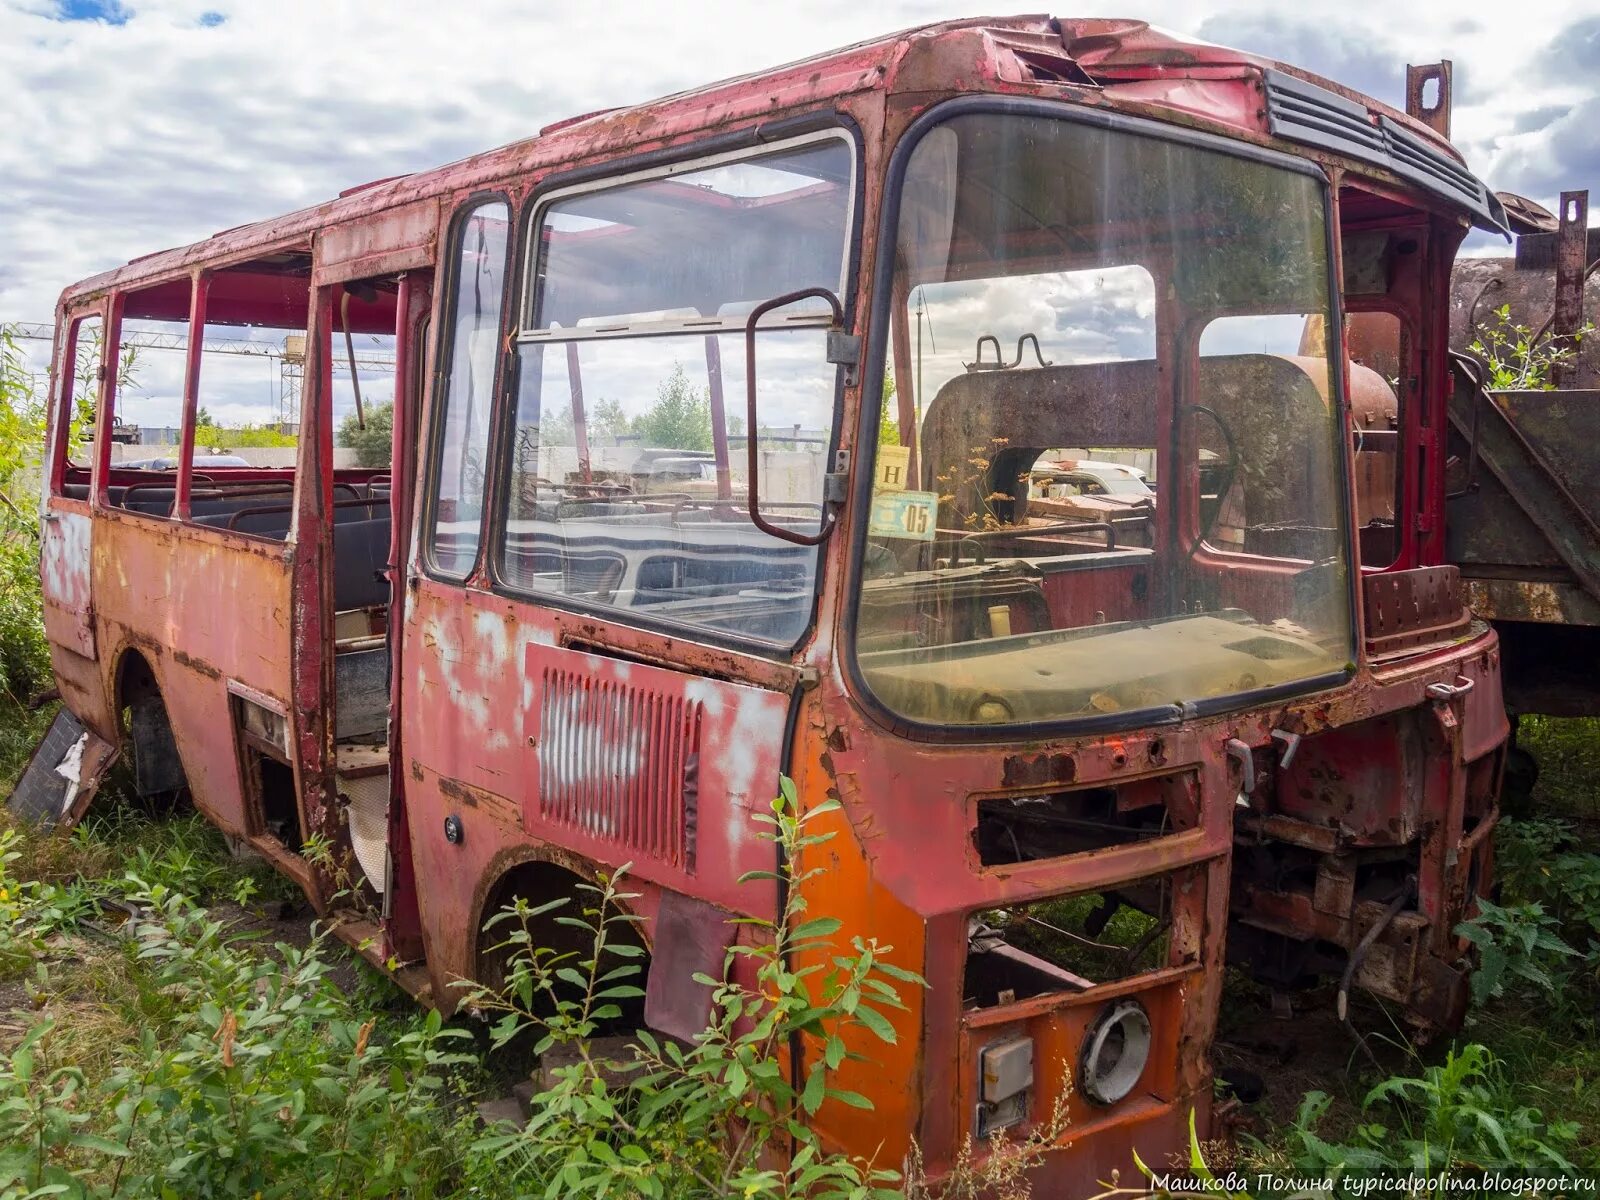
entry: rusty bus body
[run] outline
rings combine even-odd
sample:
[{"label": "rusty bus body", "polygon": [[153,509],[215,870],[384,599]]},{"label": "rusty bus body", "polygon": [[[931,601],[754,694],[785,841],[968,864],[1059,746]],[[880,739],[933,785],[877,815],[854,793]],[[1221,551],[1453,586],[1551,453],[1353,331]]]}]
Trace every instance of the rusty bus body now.
[{"label": "rusty bus body", "polygon": [[[1062,1186],[1181,1151],[1192,1112],[1211,1126],[1210,1046],[1229,952],[1286,987],[1329,971],[1396,1002],[1421,1025],[1451,1027],[1465,1003],[1464,945],[1451,932],[1489,878],[1504,725],[1494,633],[1467,620],[1442,557],[1445,280],[1468,224],[1499,221],[1494,203],[1427,126],[1288,67],[1123,22],[1023,19],[936,25],[665,100],[552,126],[527,141],[126,265],[67,289],[60,304],[42,570],[54,667],[68,715],[44,766],[76,754],[47,816],[76,819],[101,764],[126,743],[149,790],[184,779],[199,808],[330,906],[333,884],[300,853],[313,833],[355,855],[369,904],[338,932],[429,1004],[453,1006],[452,982],[484,971],[477,929],[514,893],[542,899],[627,861],[652,961],[642,1019],[688,1037],[707,1017],[694,970],[720,971],[732,914],[772,915],[772,888],[738,880],[773,861],[752,820],[788,773],[804,807],[838,797],[809,908],[894,947],[893,960],[929,980],[893,1018],[899,1039],[839,1068],[839,1083],[872,1100],[870,1116],[826,1105],[814,1121],[830,1144],[893,1163],[916,1141],[936,1169],[969,1136],[1034,1127],[1063,1099],[1072,1121],[1042,1173]],[[308,358],[296,469],[123,472],[102,435],[89,465],[66,461],[76,345],[96,319],[113,354],[124,321],[187,320],[195,349],[208,322],[304,327]],[[1344,310],[1388,312],[1406,330],[1394,437],[1407,448],[1393,506],[1356,517],[1345,355],[1296,353],[1308,315],[1339,331]],[[715,494],[674,486],[602,435],[596,377],[672,389],[667,353],[704,363]],[[1011,486],[1046,449],[1129,447],[1160,467],[1142,538],[1121,539],[1113,523],[1030,520]],[[334,467],[335,345],[350,330],[393,334],[397,363],[392,471]],[[948,350],[959,331],[1018,338],[1018,364],[970,372]],[[187,453],[205,384],[194,349],[183,388]],[[1063,351],[1040,295],[1094,336]],[[100,433],[117,411],[117,372],[101,372]],[[794,290],[816,294],[764,316],[750,306]],[[757,412],[761,382],[775,379],[786,407]],[[747,409],[733,385],[748,324]],[[1026,333],[1046,339],[1036,367],[1019,361]],[[1263,354],[1260,336],[1293,327],[1282,354]]]}]

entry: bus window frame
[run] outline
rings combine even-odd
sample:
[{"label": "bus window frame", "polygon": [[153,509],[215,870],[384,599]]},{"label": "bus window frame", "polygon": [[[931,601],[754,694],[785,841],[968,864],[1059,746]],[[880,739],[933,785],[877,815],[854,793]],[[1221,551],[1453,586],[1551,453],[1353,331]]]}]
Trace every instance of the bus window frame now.
[{"label": "bus window frame", "polygon": [[[564,195],[582,194],[633,181],[678,174],[717,162],[737,161],[791,146],[832,138],[845,142],[851,155],[852,173],[840,281],[845,330],[854,330],[859,317],[864,267],[862,249],[866,220],[867,161],[865,139],[858,123],[845,111],[829,107],[667,147],[546,175],[524,198],[517,220],[512,287],[517,300],[506,329],[504,371],[492,430],[492,486],[485,533],[489,590],[507,599],[598,620],[620,628],[692,641],[784,663],[814,635],[830,558],[837,555],[832,537],[818,547],[809,614],[793,641],[782,643],[740,636],[707,626],[661,619],[641,610],[586,603],[561,594],[532,591],[509,582],[504,571],[504,544],[509,511],[510,461],[514,452],[515,390],[525,309],[532,301],[526,273],[531,265],[531,237],[546,207]],[[835,371],[832,427],[824,462],[836,465],[848,434],[845,371]],[[606,339],[602,337],[539,338],[529,344],[554,345]],[[642,336],[684,334],[684,330],[664,328]]]},{"label": "bus window frame", "polygon": [[[912,155],[926,134],[955,117],[974,114],[1031,117],[1073,122],[1213,151],[1307,175],[1316,181],[1322,194],[1328,263],[1329,323],[1338,340],[1329,357],[1344,354],[1341,246],[1336,179],[1316,160],[1267,146],[1140,117],[1046,98],[985,94],[956,97],[931,105],[906,126],[890,151],[877,212],[873,302],[869,318],[860,385],[863,397],[880,395],[892,333],[895,262],[903,186]],[[882,702],[866,682],[856,645],[857,612],[865,584],[866,522],[852,524],[844,557],[844,597],[838,613],[834,648],[851,701],[881,729],[911,741],[949,745],[1102,734],[1179,724],[1184,721],[1315,694],[1348,684],[1364,652],[1358,542],[1354,530],[1354,483],[1350,442],[1345,436],[1337,460],[1338,482],[1345,500],[1345,552],[1352,569],[1346,572],[1346,597],[1356,657],[1347,668],[1310,679],[1237,692],[1217,698],[1093,716],[1032,723],[999,723],[977,727],[948,727],[898,715]],[[858,413],[853,458],[857,464],[849,501],[857,514],[869,511],[878,443],[879,405],[863,403]],[[1331,371],[1332,402],[1340,429],[1348,428],[1350,417],[1346,372]]]},{"label": "bus window frame", "polygon": [[[1370,302],[1362,297],[1353,305],[1347,303],[1344,313],[1346,319],[1359,315],[1383,315],[1395,319],[1401,353],[1398,357],[1399,383],[1395,389],[1397,432],[1394,467],[1395,477],[1393,493],[1396,527],[1395,551],[1392,560],[1383,564],[1367,564],[1360,559],[1360,528],[1356,528],[1358,556],[1356,562],[1358,573],[1364,575],[1380,574],[1407,568],[1401,565],[1415,558],[1416,522],[1424,513],[1426,498],[1419,493],[1411,500],[1414,478],[1418,474],[1410,455],[1405,452],[1413,409],[1423,411],[1424,369],[1421,360],[1421,341],[1418,335],[1416,314],[1386,294]],[[1353,460],[1357,430],[1353,411],[1346,416],[1350,423]],[[1416,380],[1414,389],[1408,386],[1408,380]],[[1349,351],[1346,345],[1345,356],[1349,363]],[[1359,482],[1352,476],[1352,488]]]},{"label": "bus window frame", "polygon": [[[434,294],[434,366],[426,387],[425,410],[420,418],[425,424],[419,479],[421,493],[412,552],[424,574],[433,581],[464,587],[482,574],[486,540],[490,535],[491,498],[495,491],[497,463],[496,438],[501,395],[505,390],[506,367],[505,330],[519,276],[516,248],[517,201],[506,188],[478,189],[458,200],[451,209],[445,236],[445,254],[440,257],[435,277],[441,283]],[[456,365],[453,349],[457,323],[455,310],[462,253],[461,236],[466,223],[481,206],[497,202],[505,205],[508,224],[506,249],[507,261],[503,272],[499,335],[489,405],[489,418],[483,510],[479,514],[479,537],[472,563],[462,572],[446,571],[435,561],[433,549],[450,380]]]},{"label": "bus window frame", "polygon": [[99,386],[95,426],[95,447],[89,494],[91,510],[98,513],[109,511],[109,477],[111,470],[111,433],[115,426],[115,406],[121,351],[121,339],[125,292],[118,288],[109,299],[103,337],[101,360],[102,375]]},{"label": "bus window frame", "polygon": [[[102,352],[103,363],[120,361],[123,314],[127,296],[185,278],[190,286],[190,311],[185,321],[187,340],[181,398],[179,464],[172,472],[174,493],[173,508],[164,516],[109,504],[109,475],[116,465],[110,461],[111,438],[102,438],[100,413],[96,411],[96,453],[91,494],[95,508],[139,519],[167,523],[189,523],[189,498],[197,388],[203,348],[197,330],[203,331],[206,297],[212,268],[201,268],[186,273],[144,280],[137,286],[115,289],[109,303],[116,316],[116,339],[112,343],[109,320]],[[100,400],[115,427],[119,368],[108,370],[102,382]],[[101,441],[104,445],[105,467],[101,474]]]},{"label": "bus window frame", "polygon": [[[82,307],[64,309],[60,317],[58,338],[50,415],[49,465],[47,494],[51,499],[86,504],[92,494],[93,458],[86,464],[69,463],[68,448],[73,406],[78,398],[76,368],[81,325],[88,320],[100,320],[103,352],[106,323],[106,305],[102,299]],[[64,495],[65,475],[69,466],[91,472],[90,486],[82,500]],[[96,386],[94,413],[98,424],[99,394]]]}]

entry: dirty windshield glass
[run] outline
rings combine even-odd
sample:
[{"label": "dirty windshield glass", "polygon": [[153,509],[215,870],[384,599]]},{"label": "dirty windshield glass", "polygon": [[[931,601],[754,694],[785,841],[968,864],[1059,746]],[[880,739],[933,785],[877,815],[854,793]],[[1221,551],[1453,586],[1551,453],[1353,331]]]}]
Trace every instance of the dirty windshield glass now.
[{"label": "dirty windshield glass", "polygon": [[1319,178],[1287,167],[1133,132],[1038,116],[983,114],[958,116],[926,133],[909,160],[901,201],[886,370],[855,643],[864,682],[888,708],[914,721],[959,726],[1176,713],[1188,704],[1323,680],[1346,667],[1352,653],[1344,487],[1337,411],[1326,357],[1285,352],[1282,333],[1327,321],[1329,285],[1324,193]]}]

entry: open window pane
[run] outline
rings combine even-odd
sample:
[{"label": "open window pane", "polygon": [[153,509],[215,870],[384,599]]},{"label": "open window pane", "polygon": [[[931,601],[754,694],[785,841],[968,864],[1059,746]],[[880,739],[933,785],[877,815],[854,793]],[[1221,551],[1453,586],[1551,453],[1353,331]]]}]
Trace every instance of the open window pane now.
[{"label": "open window pane", "polygon": [[507,259],[509,210],[506,204],[495,200],[476,207],[458,229],[456,277],[453,284],[451,337],[447,348],[447,383],[435,417],[439,442],[435,497],[426,543],[434,570],[446,575],[465,576],[476,562],[480,533],[490,418],[498,360],[499,336]]},{"label": "open window pane", "polygon": [[[840,291],[852,187],[852,154],[847,142],[831,138],[771,154],[683,171],[557,199],[542,212],[527,309],[529,330],[603,333],[696,323],[710,327],[742,327],[744,315],[757,303],[792,290],[815,286]],[[826,307],[812,301],[784,310],[773,322],[827,313]]]},{"label": "open window pane", "polygon": [[[759,303],[806,287],[841,287],[850,220],[853,162],[849,144],[833,136],[736,161],[724,161],[561,198],[542,211],[536,229],[534,324],[521,338],[501,575],[509,586],[740,638],[789,645],[810,622],[818,551],[765,532],[749,516],[753,488],[765,523],[808,536],[822,528],[828,453],[834,440],[838,368],[827,361],[826,302],[787,305],[763,321],[756,343],[756,413],[749,417],[744,319]],[[752,442],[756,451],[756,479],[749,469]]]}]

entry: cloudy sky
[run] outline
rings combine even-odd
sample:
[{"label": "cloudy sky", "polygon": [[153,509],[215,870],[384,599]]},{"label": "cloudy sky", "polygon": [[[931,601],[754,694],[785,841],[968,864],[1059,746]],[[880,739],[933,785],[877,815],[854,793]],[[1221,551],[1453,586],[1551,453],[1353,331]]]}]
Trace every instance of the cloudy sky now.
[{"label": "cloudy sky", "polygon": [[[782,5],[683,0],[673,3],[347,0],[0,0],[0,320],[47,320],[64,284],[138,255],[318,201],[363,181],[426,168],[530,134],[543,124],[597,108],[627,104],[915,24],[977,11],[954,0],[790,0]],[[1481,0],[1304,0],[1296,5],[1244,0],[1144,0],[1104,9],[1106,15],[1137,17],[1296,63],[1393,103],[1403,98],[1403,64],[1449,57],[1456,63],[1456,143],[1493,187],[1527,193],[1552,207],[1561,187],[1600,186],[1600,0],[1526,0],[1513,6]]]}]

